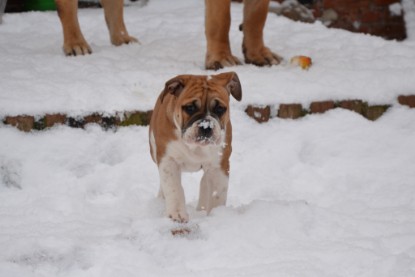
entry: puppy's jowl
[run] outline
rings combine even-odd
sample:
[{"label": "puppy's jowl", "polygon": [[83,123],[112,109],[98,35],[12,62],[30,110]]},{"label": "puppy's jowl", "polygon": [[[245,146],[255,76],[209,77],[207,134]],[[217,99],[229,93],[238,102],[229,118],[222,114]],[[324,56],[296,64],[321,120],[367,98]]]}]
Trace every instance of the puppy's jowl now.
[{"label": "puppy's jowl", "polygon": [[150,124],[149,135],[151,155],[159,170],[160,180],[160,189],[159,196],[165,198],[166,215],[175,221],[187,222],[189,217],[185,207],[185,198],[183,188],[181,184],[181,173],[185,171],[192,172],[201,170],[205,171],[200,183],[200,195],[197,209],[209,212],[215,207],[226,204],[229,174],[229,158],[231,154],[232,129],[229,111],[229,102],[231,94],[239,102],[242,97],[242,92],[240,82],[236,73],[230,72],[211,76],[180,75],[166,82],[164,89],[161,93],[155,105]]}]

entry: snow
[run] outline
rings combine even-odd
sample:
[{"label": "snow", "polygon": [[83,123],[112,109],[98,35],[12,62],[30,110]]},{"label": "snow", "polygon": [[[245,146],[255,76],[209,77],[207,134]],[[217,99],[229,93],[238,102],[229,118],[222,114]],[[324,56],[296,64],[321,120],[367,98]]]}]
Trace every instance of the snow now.
[{"label": "snow", "polygon": [[214,127],[214,122],[210,120],[202,120],[198,125],[198,127],[205,129],[210,129],[208,128],[213,129]]},{"label": "snow", "polygon": [[[401,276],[415,276],[415,150],[415,110],[396,104],[398,94],[415,94],[415,45],[412,37],[404,42],[386,41],[375,37],[326,28],[320,24],[300,24],[270,14],[265,31],[268,45],[288,60],[292,56],[301,54],[313,57],[313,66],[307,71],[287,65],[265,68],[245,65],[219,71],[235,70],[242,83],[243,99],[240,103],[232,100],[233,147],[228,205],[213,210],[209,216],[196,211],[200,173],[184,174],[183,180],[191,222],[183,227],[164,217],[164,202],[156,198],[158,190],[158,172],[150,156],[147,127],[127,127],[106,131],[92,124],[84,130],[58,126],[45,131],[25,133],[0,123],[0,276],[51,276],[290,276]],[[178,74],[215,74],[203,69],[205,45],[203,29],[203,1],[171,1],[153,0],[143,8],[132,5],[125,8],[125,17],[129,32],[139,38],[142,44],[113,47],[109,43],[102,11],[95,9],[80,10],[81,26],[94,51],[92,56],[65,58],[60,49],[62,40],[58,18],[54,12],[39,13],[5,14],[0,29],[0,116],[22,114],[42,115],[46,113],[65,112],[71,115],[81,115],[99,111],[111,114],[116,111],[151,109],[165,82]],[[247,104],[309,103],[318,100],[356,98],[375,103],[394,105],[375,123],[347,110],[336,109],[321,115],[310,115],[298,120],[273,119],[266,124],[258,124],[243,112]],[[242,6],[233,3],[231,40],[234,54],[241,56],[241,34],[236,30],[242,16]],[[171,231],[185,227],[190,234],[173,236]],[[407,26],[415,26],[409,17]]]},{"label": "snow", "polygon": [[402,7],[401,3],[396,3],[389,5],[389,9],[392,16],[401,16],[402,14]]}]

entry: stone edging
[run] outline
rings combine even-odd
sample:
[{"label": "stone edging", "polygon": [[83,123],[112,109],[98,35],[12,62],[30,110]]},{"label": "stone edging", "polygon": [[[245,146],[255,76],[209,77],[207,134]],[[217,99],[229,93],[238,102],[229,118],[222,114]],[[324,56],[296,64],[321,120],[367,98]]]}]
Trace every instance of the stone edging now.
[{"label": "stone edging", "polygon": [[[41,117],[37,117],[28,115],[8,116],[2,119],[4,124],[14,126],[22,131],[28,132],[34,130],[42,130],[47,129],[57,124],[61,124],[76,128],[83,128],[88,124],[94,123],[99,125],[105,129],[115,128],[121,126],[129,126],[133,125],[144,126],[148,125],[150,121],[152,111],[136,111],[132,112],[119,112],[114,115],[110,115],[102,113],[95,113],[81,117],[73,117],[62,114],[47,114]],[[260,106],[252,105],[248,105],[245,111],[247,115],[253,118],[260,123],[266,122],[275,117],[286,119],[295,119],[300,118],[309,114],[323,113],[334,108],[341,108],[351,110],[361,115],[370,120],[377,120],[391,105],[387,104],[383,105],[371,105],[361,100],[345,100],[343,101],[326,101],[312,102],[309,108],[305,109],[301,104],[280,104],[277,110],[273,105]],[[411,108],[415,108],[415,95],[402,95],[397,98],[400,104]]]},{"label": "stone edging", "polygon": [[[257,122],[261,123],[269,121],[272,118],[276,117],[284,119],[295,119],[300,118],[309,114],[315,114],[322,113],[335,108],[341,108],[353,111],[372,121],[376,120],[392,106],[390,104],[378,105],[369,105],[368,103],[361,100],[353,100],[333,101],[317,101],[311,103],[308,109],[304,108],[301,104],[294,103],[292,104],[280,104],[277,110],[276,106],[269,105],[257,106],[249,104],[245,111],[250,117],[254,118]],[[402,105],[407,106],[411,108],[415,108],[415,95],[402,95],[398,97],[398,102]]]},{"label": "stone edging", "polygon": [[73,117],[62,114],[47,114],[42,117],[37,117],[28,115],[10,116],[6,116],[3,120],[3,124],[14,126],[22,131],[28,132],[32,130],[44,130],[58,124],[64,125],[75,128],[83,128],[88,124],[94,123],[99,125],[105,129],[109,129],[121,126],[127,126],[134,125],[143,126],[148,125],[151,117],[151,111],[137,111],[133,112],[119,112],[114,115],[110,115],[102,113],[95,113],[85,116]]}]

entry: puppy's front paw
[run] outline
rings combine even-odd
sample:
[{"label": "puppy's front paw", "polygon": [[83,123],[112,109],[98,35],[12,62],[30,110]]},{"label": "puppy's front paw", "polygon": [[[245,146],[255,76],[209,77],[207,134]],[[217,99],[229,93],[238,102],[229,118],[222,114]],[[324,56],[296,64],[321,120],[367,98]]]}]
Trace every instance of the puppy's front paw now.
[{"label": "puppy's front paw", "polygon": [[177,211],[167,211],[168,217],[172,219],[173,221],[181,223],[187,223],[189,220],[189,216],[187,212],[185,211],[179,211],[175,210]]}]

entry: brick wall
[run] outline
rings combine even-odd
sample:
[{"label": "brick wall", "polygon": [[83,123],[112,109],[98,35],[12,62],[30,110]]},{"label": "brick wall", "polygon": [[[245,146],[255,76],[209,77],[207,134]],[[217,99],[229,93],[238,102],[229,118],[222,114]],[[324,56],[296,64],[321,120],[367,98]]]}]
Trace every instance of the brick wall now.
[{"label": "brick wall", "polygon": [[387,39],[393,39],[402,40],[406,38],[406,32],[402,8],[400,0],[314,0],[312,8],[316,17],[321,18],[328,17],[326,23],[329,27],[340,28],[355,32],[359,32],[366,33],[383,37]]},{"label": "brick wall", "polygon": [[[312,10],[314,17],[322,21],[325,25],[329,27],[345,29],[354,32],[360,32],[383,37],[389,39],[404,40],[406,37],[406,29],[400,0],[296,0],[301,4]],[[291,0],[271,0],[282,3],[286,1],[293,1]],[[238,2],[242,2],[242,0],[232,0]]]}]

